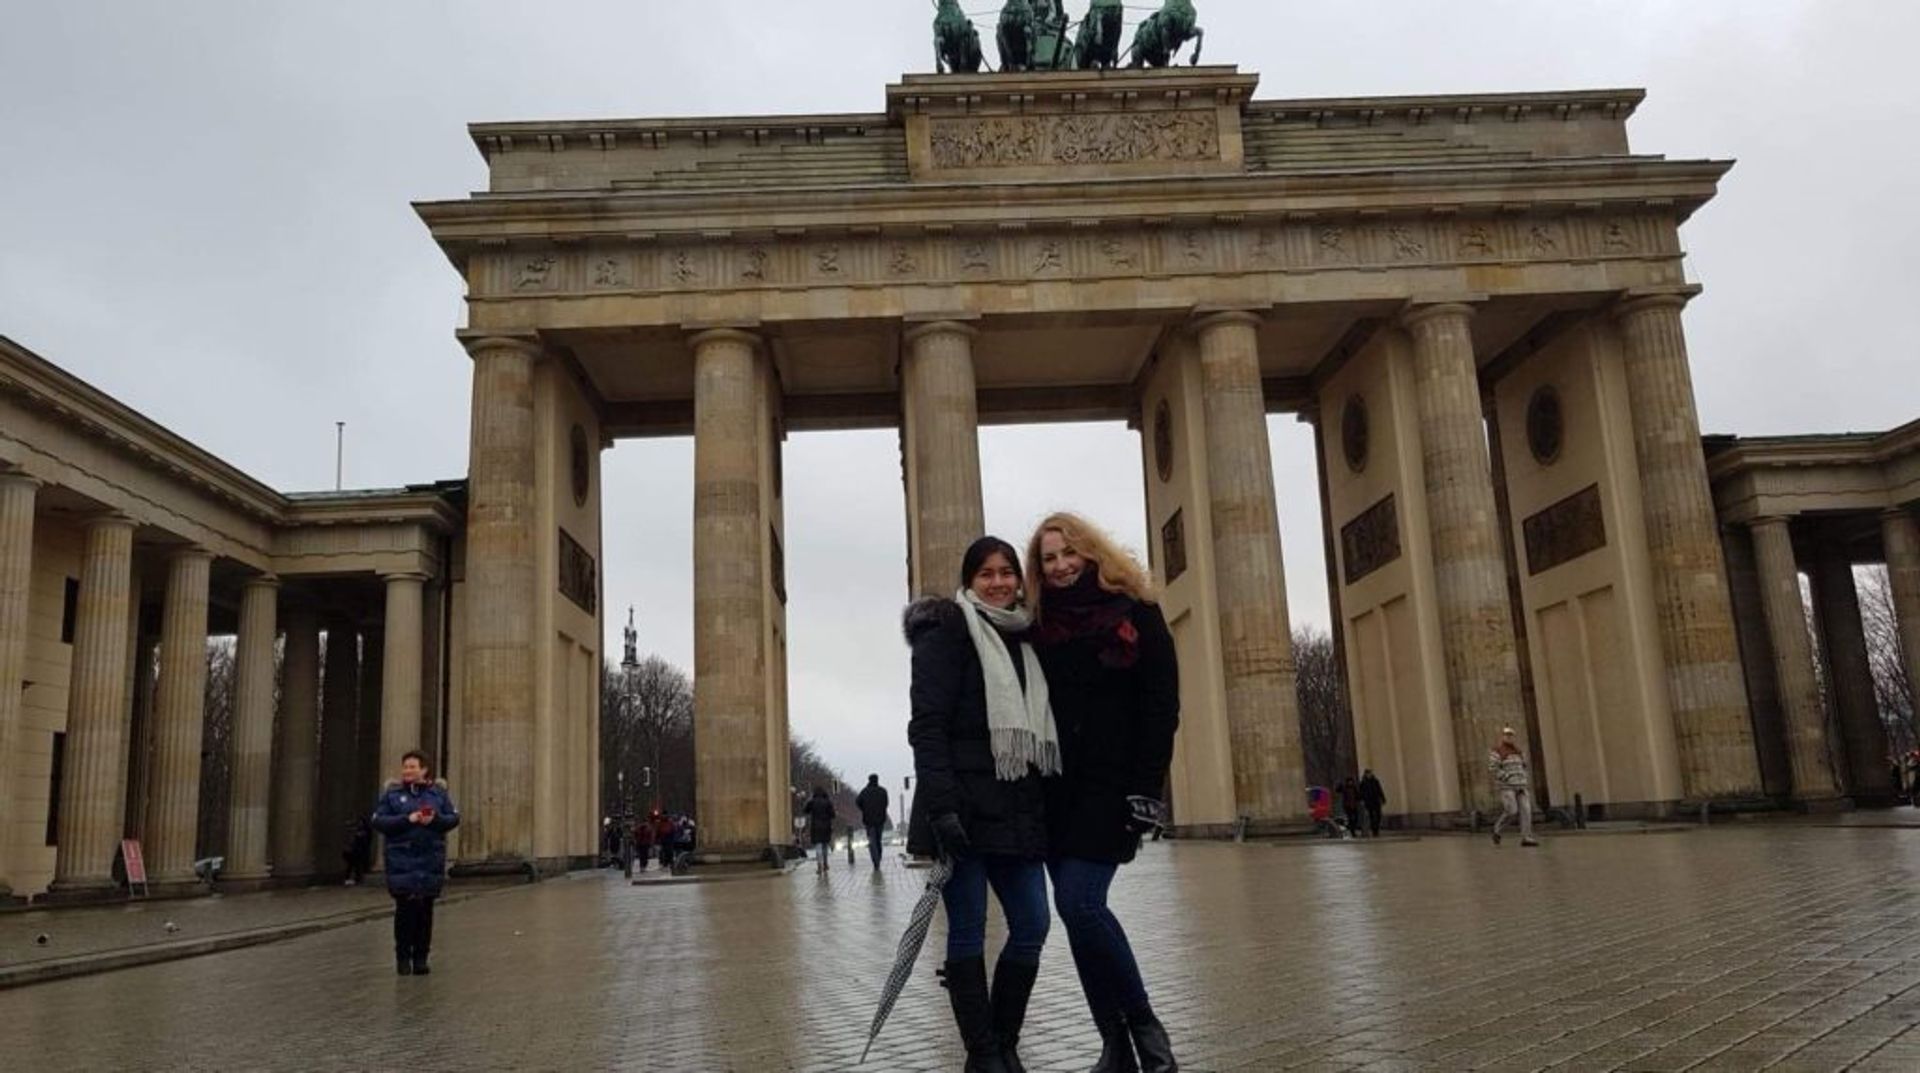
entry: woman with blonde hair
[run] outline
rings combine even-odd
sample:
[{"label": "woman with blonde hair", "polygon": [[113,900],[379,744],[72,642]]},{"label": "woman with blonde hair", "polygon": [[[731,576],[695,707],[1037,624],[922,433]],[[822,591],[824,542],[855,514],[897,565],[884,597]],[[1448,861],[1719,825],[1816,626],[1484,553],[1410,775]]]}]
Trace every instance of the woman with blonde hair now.
[{"label": "woman with blonde hair", "polygon": [[1048,870],[1084,994],[1104,1044],[1093,1073],[1175,1073],[1177,1066],[1166,1030],[1155,1016],[1126,933],[1106,902],[1118,866],[1133,860],[1142,834],[1159,826],[1163,809],[1160,798],[1170,764],[1179,710],[1178,666],[1173,641],[1144,567],[1094,525],[1072,513],[1055,513],[1041,522],[1028,547],[1029,592],[1037,598],[1032,640],[1048,682],[1060,738],[1062,773],[1047,781]]}]

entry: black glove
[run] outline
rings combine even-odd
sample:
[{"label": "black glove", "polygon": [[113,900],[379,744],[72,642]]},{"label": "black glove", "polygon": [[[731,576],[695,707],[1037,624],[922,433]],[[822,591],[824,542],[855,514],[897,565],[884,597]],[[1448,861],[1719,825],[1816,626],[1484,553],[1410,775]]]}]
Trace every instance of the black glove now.
[{"label": "black glove", "polygon": [[949,812],[935,816],[931,823],[933,835],[941,853],[951,858],[965,857],[971,850],[971,845],[965,830],[957,814]]},{"label": "black glove", "polygon": [[1135,834],[1144,834],[1164,826],[1164,804],[1158,799],[1141,795],[1128,795],[1126,800],[1129,812],[1127,823],[1128,829]]}]

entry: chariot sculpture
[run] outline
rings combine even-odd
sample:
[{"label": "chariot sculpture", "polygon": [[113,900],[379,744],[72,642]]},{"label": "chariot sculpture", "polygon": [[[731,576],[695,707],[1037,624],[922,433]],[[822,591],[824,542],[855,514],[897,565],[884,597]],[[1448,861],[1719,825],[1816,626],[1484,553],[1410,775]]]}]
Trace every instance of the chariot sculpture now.
[{"label": "chariot sculpture", "polygon": [[[1005,0],[996,22],[995,35],[1000,71],[1076,69],[1110,69],[1125,64],[1132,67],[1168,67],[1189,40],[1195,45],[1189,62],[1199,64],[1204,35],[1192,0],[1167,0],[1138,25],[1130,46],[1123,53],[1119,44],[1124,33],[1125,0],[1090,0],[1086,15],[1075,24],[1065,9],[1064,0]],[[978,73],[984,64],[979,32],[956,0],[935,0],[934,34],[937,72],[944,73]]]}]

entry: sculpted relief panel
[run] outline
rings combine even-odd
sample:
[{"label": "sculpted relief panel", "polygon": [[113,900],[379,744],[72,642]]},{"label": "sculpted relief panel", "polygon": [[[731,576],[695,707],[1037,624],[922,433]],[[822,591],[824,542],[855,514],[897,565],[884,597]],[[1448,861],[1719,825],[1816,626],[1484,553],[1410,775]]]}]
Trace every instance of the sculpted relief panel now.
[{"label": "sculpted relief panel", "polygon": [[1193,111],[935,118],[929,129],[932,162],[940,171],[1059,164],[1063,165],[1209,161],[1221,159],[1218,118],[1214,111]]},{"label": "sculpted relief panel", "polygon": [[[1163,276],[1390,269],[1482,264],[1572,263],[1671,258],[1680,253],[1672,219],[1654,214],[1623,215],[1577,214],[1558,219],[1518,214],[1462,217],[1433,216],[1275,222],[1207,220],[1109,224],[1097,227],[1004,227],[987,230],[932,229],[914,234],[771,235],[758,238],[648,237],[621,244],[498,250],[479,254],[472,263],[474,296],[535,297],[558,294],[704,293],[779,288],[864,287],[1103,280]],[[1062,143],[1046,142],[1020,152],[1059,152]]]}]

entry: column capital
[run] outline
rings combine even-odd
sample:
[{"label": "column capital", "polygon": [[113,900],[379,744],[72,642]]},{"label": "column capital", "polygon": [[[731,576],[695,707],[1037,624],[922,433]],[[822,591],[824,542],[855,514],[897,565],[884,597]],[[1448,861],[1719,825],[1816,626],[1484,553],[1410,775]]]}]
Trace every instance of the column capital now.
[{"label": "column capital", "polygon": [[1402,329],[1410,329],[1428,320],[1443,317],[1455,317],[1470,320],[1477,311],[1476,304],[1484,298],[1478,295],[1463,295],[1443,298],[1425,299],[1413,299],[1398,313],[1397,322]]},{"label": "column capital", "polygon": [[1750,519],[1744,524],[1750,529],[1754,530],[1778,526],[1785,527],[1790,525],[1791,517],[1786,515],[1772,514],[1761,514]]},{"label": "column capital", "polygon": [[282,581],[279,576],[270,572],[264,572],[247,577],[242,584],[244,589],[265,589],[277,592],[282,586]]},{"label": "column capital", "polygon": [[1677,287],[1659,288],[1637,288],[1622,292],[1611,307],[1611,314],[1616,319],[1622,319],[1657,309],[1681,309],[1703,290],[1698,284]]},{"label": "column capital", "polygon": [[399,581],[415,581],[423,584],[431,579],[431,575],[425,572],[416,570],[402,570],[382,573],[379,576],[383,582],[388,583]]},{"label": "column capital", "polygon": [[1216,328],[1237,325],[1244,325],[1256,328],[1264,323],[1264,319],[1257,310],[1242,308],[1224,308],[1210,309],[1202,308],[1195,311],[1189,325],[1196,333],[1204,334]]},{"label": "column capital", "polygon": [[196,543],[187,543],[171,547],[167,553],[168,561],[199,558],[211,560],[216,557],[214,552],[207,548]]},{"label": "column capital", "polygon": [[21,469],[8,467],[0,466],[0,483],[13,484],[25,484],[34,488],[42,487],[44,482]]},{"label": "column capital", "polygon": [[727,342],[739,343],[758,351],[765,341],[757,330],[757,325],[726,325],[703,327],[685,324],[684,329],[688,334],[688,343],[695,351],[712,344]]},{"label": "column capital", "polygon": [[511,334],[464,330],[456,334],[471,358],[477,358],[484,353],[502,350],[519,353],[533,360],[538,360],[544,356],[545,350],[538,337],[530,334]]},{"label": "column capital", "polygon": [[907,318],[902,340],[909,346],[919,339],[930,335],[941,334],[961,335],[970,340],[978,338],[979,330],[965,321],[979,318],[971,315],[944,315],[931,319]]},{"label": "column capital", "polygon": [[88,515],[84,520],[83,525],[88,531],[104,528],[120,528],[133,529],[137,524],[134,519],[120,512],[109,510]]},{"label": "column capital", "polygon": [[1882,510],[1879,516],[1884,521],[1920,521],[1920,514],[1916,514],[1914,509],[1903,506],[1890,506]]}]

